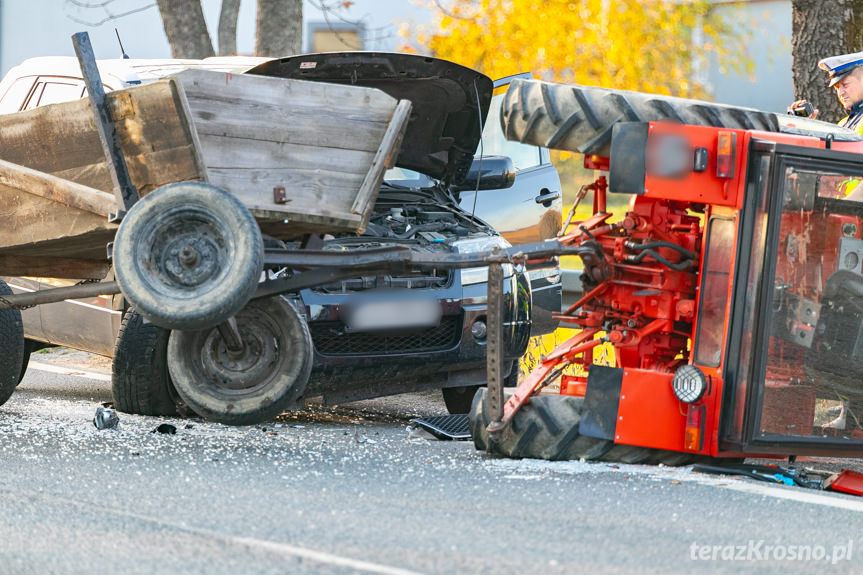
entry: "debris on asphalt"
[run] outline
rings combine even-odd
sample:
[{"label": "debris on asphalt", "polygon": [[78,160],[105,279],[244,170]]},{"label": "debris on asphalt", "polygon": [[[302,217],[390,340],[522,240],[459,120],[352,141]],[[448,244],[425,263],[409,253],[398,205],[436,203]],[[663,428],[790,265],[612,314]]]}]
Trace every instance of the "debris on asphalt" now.
[{"label": "debris on asphalt", "polygon": [[176,434],[177,430],[176,426],[171,424],[163,423],[156,427],[151,433],[169,434],[172,435]]},{"label": "debris on asphalt", "polygon": [[421,443],[430,440],[438,440],[438,438],[421,427],[409,425],[405,428],[408,433],[408,441],[415,443]]},{"label": "debris on asphalt", "polygon": [[119,422],[119,417],[116,410],[107,408],[101,406],[96,409],[95,416],[93,420],[93,423],[96,428],[100,430],[107,429],[113,429],[117,427]]},{"label": "debris on asphalt", "polygon": [[377,441],[367,437],[359,435],[359,429],[354,434],[354,442],[361,444],[368,444],[370,445],[377,444]]}]

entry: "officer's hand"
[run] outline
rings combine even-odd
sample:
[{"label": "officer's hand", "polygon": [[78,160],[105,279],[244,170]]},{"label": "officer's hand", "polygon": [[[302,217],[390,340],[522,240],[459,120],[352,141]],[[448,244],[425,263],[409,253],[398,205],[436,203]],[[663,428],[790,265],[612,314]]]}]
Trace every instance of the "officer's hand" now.
[{"label": "officer's hand", "polygon": [[[801,99],[796,101],[789,105],[787,109],[787,113],[793,115],[798,115],[795,113],[795,109],[803,107],[807,104],[807,100]],[[818,116],[819,110],[815,109],[810,115],[806,116],[811,119],[814,119]]]}]

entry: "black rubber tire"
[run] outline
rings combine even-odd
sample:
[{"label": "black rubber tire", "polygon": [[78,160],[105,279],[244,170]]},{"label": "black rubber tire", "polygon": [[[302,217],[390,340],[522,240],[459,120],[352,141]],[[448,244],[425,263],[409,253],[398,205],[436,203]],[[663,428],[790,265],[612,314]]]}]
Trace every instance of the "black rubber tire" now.
[{"label": "black rubber tire", "polygon": [[246,344],[246,355],[236,361],[227,356],[222,338],[217,328],[197,331],[173,331],[168,342],[168,367],[177,392],[189,408],[206,419],[230,425],[250,425],[270,420],[287,409],[295,408],[307,385],[313,361],[312,341],[306,321],[289,301],[279,296],[251,302],[235,316],[241,336]]},{"label": "black rubber tire", "polygon": [[[479,390],[485,386],[485,383],[474,385],[451,387],[441,389],[444,402],[447,409],[450,414],[466,414],[470,412],[473,402],[474,397]],[[519,368],[517,363],[512,366],[509,376],[507,375],[504,380],[504,387],[516,387],[518,383]]]},{"label": "black rubber tire", "polygon": [[[0,310],[0,405],[4,404],[11,396],[20,381],[25,344],[22,319],[20,311],[8,308]],[[4,281],[0,279],[0,295],[12,295],[12,291]]]},{"label": "black rubber tire", "polygon": [[144,317],[130,309],[124,316],[116,343],[112,367],[112,389],[114,408],[124,413],[152,416],[175,416],[179,415],[176,396],[167,366],[167,349],[170,331],[145,321]]},{"label": "black rubber tire", "polygon": [[[192,330],[215,326],[237,313],[249,300],[256,288],[263,268],[263,243],[259,227],[249,211],[236,197],[217,187],[198,182],[182,182],[162,187],[145,196],[132,207],[122,221],[115,238],[113,256],[115,274],[125,296],[137,311],[156,325],[169,329]],[[183,262],[183,250],[188,250],[187,261]]]},{"label": "black rubber tire", "polygon": [[35,347],[35,343],[31,340],[25,338],[24,348],[23,350],[18,381],[16,385],[20,384],[24,377],[26,373],[29,363],[30,356],[33,351]]},{"label": "black rubber tire", "polygon": [[619,122],[671,121],[693,125],[769,131],[780,131],[779,122],[775,114],[746,108],[726,106],[695,100],[609,89],[518,79],[511,83],[502,103],[501,122],[506,138],[545,147],[608,157],[612,126]]},{"label": "black rubber tire", "polygon": [[635,464],[640,463],[663,464],[669,466],[687,465],[696,461],[709,458],[693,454],[618,444],[611,441],[579,435],[579,425],[583,402],[582,397],[549,394],[536,396],[518,411],[497,440],[490,439],[487,429],[490,419],[487,402],[487,391],[484,387],[474,398],[469,418],[471,433],[476,449],[515,458],[530,458],[552,460],[592,460]]}]

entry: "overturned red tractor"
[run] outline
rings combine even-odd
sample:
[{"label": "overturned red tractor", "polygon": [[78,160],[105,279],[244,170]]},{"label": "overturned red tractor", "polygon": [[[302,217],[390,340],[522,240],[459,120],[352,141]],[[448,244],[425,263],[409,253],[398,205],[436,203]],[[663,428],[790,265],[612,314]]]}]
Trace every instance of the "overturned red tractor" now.
[{"label": "overturned red tractor", "polygon": [[[582,248],[584,296],[559,317],[580,332],[547,355],[506,400],[491,367],[488,388],[474,398],[470,428],[477,448],[514,457],[684,464],[703,458],[815,455],[863,456],[863,151],[861,137],[848,130],[820,122],[692,101],[526,80],[511,85],[501,114],[508,138],[585,154],[585,166],[600,175],[582,191],[593,190],[593,215],[565,227],[558,241]],[[606,209],[606,192],[632,194],[626,214],[613,216]],[[594,364],[594,348],[605,343],[614,347],[611,365]],[[552,383],[560,393],[539,393]]]}]

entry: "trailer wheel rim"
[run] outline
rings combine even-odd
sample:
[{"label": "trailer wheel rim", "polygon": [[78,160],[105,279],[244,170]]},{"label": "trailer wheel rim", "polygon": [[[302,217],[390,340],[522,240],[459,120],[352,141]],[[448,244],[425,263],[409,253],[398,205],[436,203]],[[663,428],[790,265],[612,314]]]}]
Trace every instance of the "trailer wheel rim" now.
[{"label": "trailer wheel rim", "polygon": [[244,345],[242,352],[237,356],[232,356],[218,330],[214,328],[208,332],[202,344],[201,359],[201,371],[205,379],[218,385],[223,393],[246,393],[267,385],[275,374],[285,368],[285,349],[289,346],[280,330],[271,317],[264,316],[260,310],[252,308],[237,317],[238,328]]},{"label": "trailer wheel rim", "polygon": [[147,271],[152,279],[149,283],[154,290],[166,295],[189,298],[192,293],[186,288],[207,287],[208,283],[223,281],[228,270],[226,264],[233,247],[233,238],[226,234],[209,214],[188,208],[163,214],[149,225],[145,235],[142,239],[139,264],[143,270]]}]

